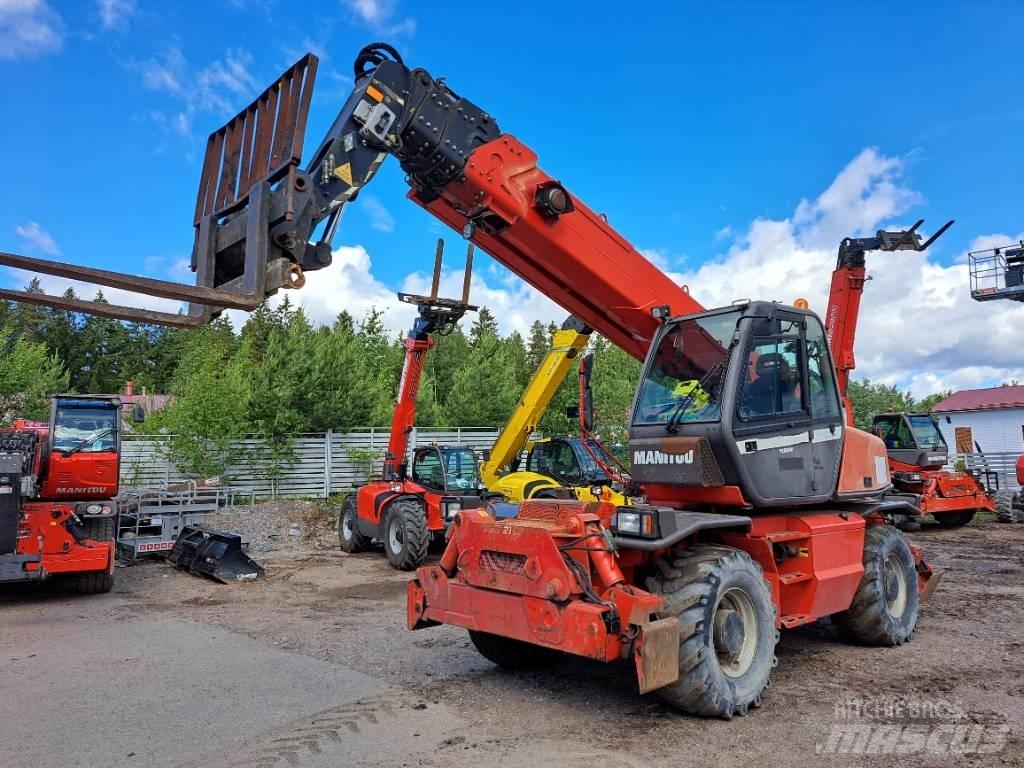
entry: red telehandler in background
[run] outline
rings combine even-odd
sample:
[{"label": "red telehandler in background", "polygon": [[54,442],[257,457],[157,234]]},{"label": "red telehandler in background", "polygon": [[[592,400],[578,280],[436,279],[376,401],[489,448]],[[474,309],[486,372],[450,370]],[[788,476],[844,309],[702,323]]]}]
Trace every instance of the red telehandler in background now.
[{"label": "red telehandler in background", "polygon": [[11,429],[0,431],[0,582],[40,581],[52,577],[66,577],[82,593],[109,592],[113,583],[116,510],[113,498],[118,494],[120,447],[121,404],[118,397],[83,395],[59,395],[52,398],[50,423],[16,420]]},{"label": "red telehandler in background", "polygon": [[[905,515],[894,515],[894,522],[902,528],[913,530],[920,527],[918,519],[930,513],[942,527],[966,526],[978,511],[995,511],[994,494],[999,489],[993,477],[943,469],[948,459],[946,443],[930,414],[886,413],[875,417],[870,430],[885,443],[894,489],[893,498],[901,495],[909,501]],[[917,232],[923,221],[919,221],[907,231],[879,231],[872,237],[843,239],[840,244],[836,268],[833,273],[826,317],[826,331],[835,359],[840,392],[844,400],[848,426],[854,424],[853,408],[846,393],[850,374],[855,367],[854,347],[861,298],[866,280],[866,254],[870,251],[924,251],[955,222],[949,221],[925,242]]]},{"label": "red telehandler in background", "polygon": [[410,570],[422,564],[432,537],[443,533],[460,510],[480,507],[491,495],[482,486],[477,469],[478,458],[470,447],[433,445],[414,449],[411,470],[408,461],[409,437],[415,425],[416,403],[426,354],[435,344],[433,337],[449,334],[467,311],[475,311],[476,307],[468,303],[474,245],[468,248],[462,299],[438,298],[443,248],[443,240],[438,240],[431,293],[428,297],[401,293],[398,299],[418,307],[418,316],[405,342],[405,356],[391,423],[389,444],[384,458],[382,479],[364,485],[346,499],[339,513],[338,531],[342,550],[351,553],[364,551],[373,540],[382,541],[389,564],[401,570]]},{"label": "red telehandler in background", "polygon": [[[392,154],[405,170],[410,198],[644,365],[630,424],[631,474],[650,503],[619,507],[605,501],[533,500],[519,504],[512,518],[464,507],[454,515],[440,564],[419,568],[408,589],[408,626],[415,629],[446,623],[466,629],[477,650],[497,664],[513,668],[535,666],[568,653],[604,662],[632,661],[641,692],[656,691],[673,706],[700,715],[730,717],[760,705],[774,665],[779,631],[830,616],[844,636],[868,644],[898,646],[912,638],[921,605],[939,580],[891,522],[909,503],[886,497],[892,486],[882,440],[847,425],[823,323],[808,309],[759,300],[706,310],[561,183],[542,170],[532,149],[499,128],[496,119],[423,69],[408,68],[393,47],[375,43],[356,57],[354,90],[304,171],[298,167],[316,57],[307,55],[209,140],[194,223],[196,288],[37,260],[0,255],[0,262],[193,302],[187,317],[8,291],[1,296],[150,322],[198,324],[224,307],[251,304],[330,262],[331,244],[343,211]],[[641,125],[629,120],[630,150],[648,151]]]}]

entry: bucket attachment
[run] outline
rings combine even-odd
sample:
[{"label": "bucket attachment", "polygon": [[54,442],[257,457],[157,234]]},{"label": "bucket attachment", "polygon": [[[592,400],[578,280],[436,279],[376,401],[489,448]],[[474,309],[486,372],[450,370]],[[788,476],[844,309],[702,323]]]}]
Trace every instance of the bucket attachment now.
[{"label": "bucket attachment", "polygon": [[179,569],[187,571],[195,575],[204,575],[226,584],[234,582],[254,580],[265,576],[265,570],[243,552],[241,536],[233,533],[199,528],[194,526],[186,526],[180,533],[167,559]]},{"label": "bucket attachment", "polygon": [[303,270],[326,267],[332,259],[329,242],[307,243],[307,236],[322,213],[313,200],[313,191],[307,175],[298,169],[318,60],[309,53],[278,77],[256,100],[209,137],[199,185],[194,220],[195,237],[190,265],[197,278],[194,286],[0,251],[1,265],[189,303],[188,313],[179,314],[0,288],[0,299],[16,301],[137,322],[183,327],[202,326],[225,309],[253,310],[281,288],[298,288],[304,283]]}]

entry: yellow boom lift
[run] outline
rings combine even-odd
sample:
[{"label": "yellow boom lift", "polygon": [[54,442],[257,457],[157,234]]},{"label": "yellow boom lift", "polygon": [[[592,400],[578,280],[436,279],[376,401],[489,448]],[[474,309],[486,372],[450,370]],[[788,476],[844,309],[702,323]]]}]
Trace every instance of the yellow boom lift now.
[{"label": "yellow boom lift", "polygon": [[[531,440],[553,397],[573,366],[576,359],[589,341],[591,330],[571,315],[554,334],[551,349],[542,361],[509,419],[480,467],[481,478],[489,491],[502,494],[514,503],[535,498],[561,498],[588,501],[604,500],[620,505],[630,503],[620,489],[613,486],[613,481],[597,459],[608,453],[599,444],[588,447],[580,437],[560,436]],[[523,449],[529,449],[525,469],[519,469]]]}]

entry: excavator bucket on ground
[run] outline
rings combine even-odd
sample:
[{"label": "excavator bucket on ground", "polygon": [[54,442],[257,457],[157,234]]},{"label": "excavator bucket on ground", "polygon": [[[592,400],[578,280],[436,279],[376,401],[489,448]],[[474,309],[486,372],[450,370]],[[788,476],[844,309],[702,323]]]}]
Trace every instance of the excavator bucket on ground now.
[{"label": "excavator bucket on ground", "polygon": [[298,169],[318,59],[309,53],[279,76],[256,100],[209,137],[196,202],[191,268],[196,274],[195,286],[0,251],[0,264],[31,271],[188,303],[188,311],[179,314],[24,291],[0,289],[0,298],[131,321],[181,327],[202,326],[225,309],[253,310],[281,288],[302,287],[304,270],[326,267],[332,258],[329,242],[310,243],[300,233],[311,231],[320,215],[308,177]]},{"label": "excavator bucket on ground", "polygon": [[194,526],[186,526],[180,533],[167,559],[179,569],[187,571],[195,575],[204,575],[223,583],[255,580],[264,576],[265,570],[247,555],[242,548],[241,535],[222,531],[209,530]]}]

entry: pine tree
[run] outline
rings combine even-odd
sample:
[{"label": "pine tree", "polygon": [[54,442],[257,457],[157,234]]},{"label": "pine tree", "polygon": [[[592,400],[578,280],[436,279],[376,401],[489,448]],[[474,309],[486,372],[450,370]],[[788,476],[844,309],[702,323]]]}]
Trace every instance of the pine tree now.
[{"label": "pine tree", "polygon": [[498,337],[498,327],[496,318],[490,310],[485,306],[479,308],[479,310],[471,328],[469,336],[470,346],[475,347],[487,336]]}]

